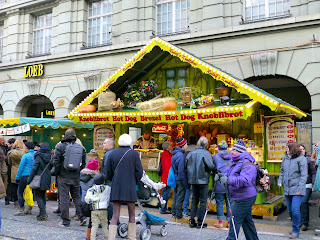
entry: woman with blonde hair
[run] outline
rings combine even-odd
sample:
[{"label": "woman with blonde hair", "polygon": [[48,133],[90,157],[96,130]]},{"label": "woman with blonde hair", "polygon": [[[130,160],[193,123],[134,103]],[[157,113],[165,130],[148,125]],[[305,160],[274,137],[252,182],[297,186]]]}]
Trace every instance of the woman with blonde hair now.
[{"label": "woman with blonde hair", "polygon": [[18,189],[18,184],[16,181],[16,177],[17,173],[20,163],[21,159],[24,154],[25,153],[23,148],[24,146],[24,144],[22,140],[20,139],[16,139],[16,140],[12,146],[12,150],[9,151],[8,156],[8,163],[11,167],[11,175],[12,191],[14,202],[15,207],[17,208],[19,207],[17,191]]}]

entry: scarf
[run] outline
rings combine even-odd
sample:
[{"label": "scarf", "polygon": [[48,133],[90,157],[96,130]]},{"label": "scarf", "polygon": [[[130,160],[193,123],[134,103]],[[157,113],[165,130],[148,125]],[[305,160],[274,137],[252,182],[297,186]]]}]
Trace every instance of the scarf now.
[{"label": "scarf", "polygon": [[240,159],[240,154],[236,155],[233,155],[232,153],[231,157],[233,161],[236,161]]}]

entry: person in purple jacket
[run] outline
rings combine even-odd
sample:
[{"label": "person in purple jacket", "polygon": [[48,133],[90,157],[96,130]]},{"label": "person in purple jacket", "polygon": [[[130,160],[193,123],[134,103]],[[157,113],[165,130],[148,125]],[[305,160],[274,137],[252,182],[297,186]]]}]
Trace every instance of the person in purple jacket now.
[{"label": "person in purple jacket", "polygon": [[227,185],[227,191],[230,195],[230,199],[235,202],[231,208],[234,218],[236,233],[234,233],[234,229],[231,225],[229,231],[227,240],[231,240],[236,239],[235,234],[239,235],[240,227],[242,226],[245,236],[247,240],[258,240],[257,232],[252,217],[252,207],[256,200],[257,192],[255,186],[257,171],[254,165],[255,160],[251,154],[246,151],[246,146],[243,140],[239,140],[233,145],[231,156],[231,163],[225,175],[221,173],[216,174],[215,180]]}]

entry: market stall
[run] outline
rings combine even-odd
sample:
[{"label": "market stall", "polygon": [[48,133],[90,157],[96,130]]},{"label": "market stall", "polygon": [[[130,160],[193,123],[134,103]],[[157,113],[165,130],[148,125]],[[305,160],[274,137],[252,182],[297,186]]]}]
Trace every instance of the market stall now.
[{"label": "market stall", "polygon": [[0,119],[0,135],[11,137],[15,137],[19,136],[34,142],[48,142],[51,149],[54,149],[56,144],[59,142],[64,135],[66,129],[70,127],[75,129],[78,136],[81,140],[88,153],[93,147],[92,143],[93,141],[93,124],[89,123],[76,123],[68,119],[60,119],[42,118],[20,117],[21,118]]},{"label": "market stall", "polygon": [[[214,66],[159,38],[155,38],[138,52],[138,53],[71,111],[68,117],[77,123],[92,123],[96,125],[107,125],[114,129],[114,136],[116,140],[123,133],[130,133],[137,140],[139,136],[144,142],[145,138],[143,134],[148,130],[156,141],[156,146],[160,146],[163,141],[167,140],[173,143],[177,137],[182,136],[188,139],[197,139],[201,136],[207,137],[210,143],[209,151],[214,155],[217,151],[217,143],[222,140],[227,140],[230,149],[238,137],[245,140],[248,149],[259,163],[265,168],[271,168],[269,172],[276,176],[279,170],[279,163],[274,159],[268,159],[267,149],[271,150],[267,145],[265,120],[264,116],[273,115],[288,115],[300,118],[308,116],[297,108],[245,81],[224,72]],[[270,211],[270,204],[264,209],[263,204],[273,199],[280,192],[273,188],[274,192],[258,194],[257,203],[259,215],[273,215],[274,206]],[[149,162],[144,164],[144,168],[152,179],[159,180],[156,170],[157,163],[155,151]],[[99,105],[103,95],[110,100],[110,109],[104,111]],[[87,109],[93,101],[98,98],[98,106]],[[285,154],[282,148],[271,148],[277,150],[278,154]],[[149,146],[145,151],[150,152]],[[211,181],[209,188],[213,186]],[[273,184],[276,185],[276,179]]]}]

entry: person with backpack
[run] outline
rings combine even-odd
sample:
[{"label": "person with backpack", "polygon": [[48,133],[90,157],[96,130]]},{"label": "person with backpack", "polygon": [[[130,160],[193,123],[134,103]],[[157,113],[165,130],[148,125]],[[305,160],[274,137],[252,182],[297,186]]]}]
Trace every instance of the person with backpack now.
[{"label": "person with backpack", "polygon": [[[230,198],[234,203],[231,207],[234,220],[234,226],[230,226],[227,240],[234,240],[239,235],[240,227],[242,226],[246,239],[251,240],[258,240],[257,232],[252,217],[252,207],[256,200],[257,192],[256,187],[257,169],[255,165],[254,166],[255,161],[254,157],[246,150],[246,143],[242,140],[238,140],[233,146],[231,154],[231,163],[225,174],[221,173],[216,174],[215,181],[219,181],[227,186],[226,190]],[[235,227],[236,233],[233,231]]]},{"label": "person with backpack", "polygon": [[167,203],[171,195],[171,189],[173,189],[169,186],[167,184],[168,177],[170,168],[171,168],[171,163],[172,155],[170,151],[170,149],[171,143],[166,141],[162,143],[163,152],[160,157],[161,171],[162,169],[161,178],[161,182],[165,184],[166,184],[167,186],[163,188],[162,193],[162,197],[166,202],[160,210],[160,213],[163,214],[168,214],[172,213],[167,209]]},{"label": "person with backpack", "polygon": [[51,176],[50,172],[52,165],[51,160],[52,156],[51,151],[47,142],[45,142],[40,144],[40,149],[35,153],[34,158],[34,162],[33,167],[30,174],[28,178],[28,185],[30,184],[33,179],[35,175],[41,175],[40,185],[40,189],[35,189],[35,194],[38,206],[40,211],[36,218],[39,221],[43,221],[47,219],[48,217],[46,210],[46,190],[50,189],[51,183]]},{"label": "person with backpack", "polygon": [[[222,140],[218,145],[218,148],[219,152],[213,156],[213,163],[215,164],[217,171],[226,174],[227,170],[231,163],[231,155],[229,151],[227,151],[228,146],[226,141]],[[215,224],[214,227],[219,228],[223,228],[223,220],[225,220],[224,209],[223,207],[225,199],[226,201],[229,197],[226,193],[225,185],[219,182],[217,182],[215,186],[215,189],[213,189],[215,193],[216,204],[218,224]],[[228,221],[228,226],[227,226],[229,229],[230,221],[230,215],[229,206],[226,202],[226,220]]]},{"label": "person with backpack", "polygon": [[53,165],[55,170],[54,174],[57,176],[58,180],[59,197],[60,201],[61,214],[62,222],[58,224],[61,226],[68,227],[70,226],[69,209],[69,191],[75,204],[76,211],[80,219],[80,226],[84,226],[86,223],[86,217],[82,216],[81,209],[81,202],[79,189],[80,185],[80,171],[85,167],[86,163],[86,154],[85,150],[81,145],[76,143],[76,134],[74,129],[70,128],[65,132],[65,138],[61,138],[61,143],[57,145],[54,151]]},{"label": "person with backpack", "polygon": [[286,153],[282,160],[278,182],[279,187],[283,186],[283,195],[284,195],[288,211],[292,221],[292,230],[289,234],[289,239],[295,239],[299,237],[301,220],[300,209],[301,204],[303,197],[306,193],[306,185],[308,173],[308,169],[307,160],[301,153],[299,146],[296,142],[289,142],[286,146]]},{"label": "person with backpack", "polygon": [[[192,199],[190,216],[189,225],[192,228],[196,227],[201,228],[202,223],[204,219],[206,208],[208,193],[209,173],[215,169],[215,165],[213,164],[212,159],[210,152],[206,150],[208,146],[208,139],[202,135],[198,141],[196,150],[189,153],[186,158],[186,163],[188,183],[191,185],[192,193]],[[207,227],[207,223],[203,223],[203,228]],[[197,214],[197,224],[195,221],[195,217]],[[199,208],[197,207],[199,203]]]},{"label": "person with backpack", "polygon": [[27,185],[27,180],[31,172],[34,162],[34,143],[32,142],[25,142],[24,144],[24,148],[25,154],[22,156],[16,176],[16,182],[19,183],[18,189],[18,193],[19,211],[13,215],[17,216],[30,215],[31,215],[32,207],[28,206],[28,208],[25,212],[24,207],[24,205],[25,201],[23,197],[23,194],[25,189]]}]

